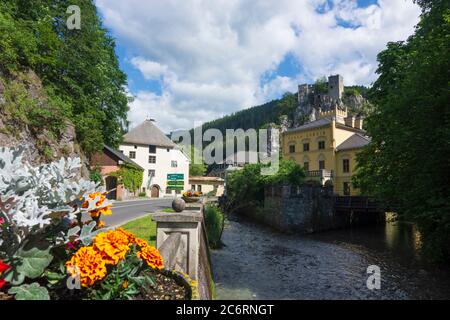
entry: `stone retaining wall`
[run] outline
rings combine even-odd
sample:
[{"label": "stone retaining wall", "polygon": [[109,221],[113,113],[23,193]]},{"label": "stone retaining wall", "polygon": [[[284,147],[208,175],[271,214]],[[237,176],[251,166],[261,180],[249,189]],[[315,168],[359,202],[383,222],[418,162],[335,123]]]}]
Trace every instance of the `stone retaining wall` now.
[{"label": "stone retaining wall", "polygon": [[380,220],[380,215],[371,213],[357,212],[336,212],[334,209],[334,195],[331,188],[311,185],[306,185],[299,187],[292,187],[288,185],[281,186],[270,186],[265,189],[265,195],[264,206],[251,213],[252,217],[262,222],[279,230],[287,232],[292,232],[309,233],[347,227],[354,225],[360,225],[374,223]]}]

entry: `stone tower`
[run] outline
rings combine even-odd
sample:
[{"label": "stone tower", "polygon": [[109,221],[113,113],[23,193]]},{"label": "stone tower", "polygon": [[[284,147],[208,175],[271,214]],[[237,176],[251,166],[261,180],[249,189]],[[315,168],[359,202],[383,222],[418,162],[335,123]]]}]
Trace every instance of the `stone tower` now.
[{"label": "stone tower", "polygon": [[331,99],[336,100],[342,99],[342,97],[344,90],[343,78],[340,74],[336,75],[329,76],[328,81],[328,95]]},{"label": "stone tower", "polygon": [[298,102],[299,104],[303,104],[307,102],[309,94],[313,91],[310,85],[306,84],[303,84],[298,86]]}]

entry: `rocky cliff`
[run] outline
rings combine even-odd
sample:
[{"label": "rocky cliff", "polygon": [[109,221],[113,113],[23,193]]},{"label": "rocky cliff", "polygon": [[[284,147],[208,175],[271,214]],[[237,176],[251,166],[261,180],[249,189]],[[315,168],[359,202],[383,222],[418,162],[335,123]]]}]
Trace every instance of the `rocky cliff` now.
[{"label": "rocky cliff", "polygon": [[38,76],[31,70],[6,77],[0,73],[0,147],[21,147],[25,149],[24,160],[34,164],[40,164],[64,157],[80,157],[85,165],[82,171],[83,176],[87,176],[86,159],[77,142],[74,125],[62,114],[57,112],[52,100],[47,95]]}]

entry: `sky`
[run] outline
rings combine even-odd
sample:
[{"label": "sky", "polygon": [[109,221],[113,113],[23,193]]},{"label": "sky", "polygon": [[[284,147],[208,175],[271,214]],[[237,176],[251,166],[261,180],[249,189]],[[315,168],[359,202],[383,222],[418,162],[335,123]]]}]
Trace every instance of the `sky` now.
[{"label": "sky", "polygon": [[313,83],[316,79],[333,74],[342,74],[345,85],[369,85],[376,80],[377,54],[386,47],[387,42],[405,40],[412,34],[419,19],[420,8],[409,0],[193,0],[95,0],[104,25],[116,40],[116,50],[121,67],[128,77],[128,91],[134,97],[128,116],[132,128],[149,117],[155,119],[158,126],[166,133],[176,130],[189,129],[200,123],[215,119],[228,114],[281,97],[286,92],[296,92],[299,83]]}]

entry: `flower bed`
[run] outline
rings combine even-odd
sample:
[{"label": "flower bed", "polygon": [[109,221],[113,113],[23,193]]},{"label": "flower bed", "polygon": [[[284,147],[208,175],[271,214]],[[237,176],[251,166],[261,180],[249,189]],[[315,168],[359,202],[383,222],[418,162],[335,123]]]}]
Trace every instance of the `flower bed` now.
[{"label": "flower bed", "polygon": [[182,198],[186,203],[194,203],[198,202],[201,198],[202,194],[203,196],[202,192],[196,191],[188,191],[183,193]]},{"label": "flower bed", "polygon": [[102,215],[112,215],[112,205],[106,198],[105,192],[95,183],[76,178],[75,169],[79,169],[81,163],[76,159],[63,159],[57,162],[35,168],[22,163],[21,152],[13,149],[1,148],[0,153],[0,202],[0,300],[15,299],[19,300],[78,299],[191,299],[192,293],[189,282],[177,274],[163,269],[164,261],[157,249],[146,241],[121,228],[115,229],[107,228],[101,220]]}]

